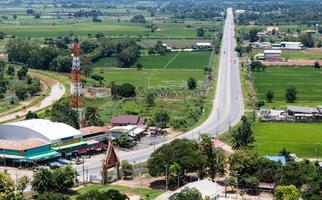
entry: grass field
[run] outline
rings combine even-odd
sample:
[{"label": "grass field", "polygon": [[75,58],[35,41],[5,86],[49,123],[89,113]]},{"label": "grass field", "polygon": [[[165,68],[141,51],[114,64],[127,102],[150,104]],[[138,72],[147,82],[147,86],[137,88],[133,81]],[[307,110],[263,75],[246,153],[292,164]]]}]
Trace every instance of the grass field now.
[{"label": "grass field", "polygon": [[[164,55],[151,55],[143,56],[139,57],[137,62],[143,65],[144,69],[202,69],[208,66],[210,57],[212,52],[171,52]],[[108,57],[98,60],[94,65],[94,67],[117,67],[117,62],[115,57]],[[136,63],[132,66],[135,67]]]},{"label": "grass field", "polygon": [[296,100],[295,104],[300,105],[313,105],[317,106],[322,104],[322,71],[318,69],[311,67],[267,67],[264,72],[252,72],[252,76],[253,78],[258,100],[265,100],[267,91],[271,90],[274,92],[274,96],[273,103],[266,103],[265,106],[274,107],[274,106],[278,107],[287,105],[285,98],[286,89],[292,85],[296,87],[298,93],[297,94],[298,99]]},{"label": "grass field", "polygon": [[145,88],[166,86],[171,87],[181,87],[185,86],[187,81],[189,77],[195,78],[198,82],[198,86],[202,86],[203,81],[204,77],[203,70],[189,69],[191,70],[160,69],[156,70],[152,69],[146,69],[142,70],[132,69],[108,68],[95,68],[94,72],[98,73],[104,76],[105,80],[109,82],[114,80],[118,84],[127,83],[131,83],[137,87],[141,87]]},{"label": "grass field", "polygon": [[[159,190],[150,189],[142,188],[132,188],[123,186],[111,185],[92,184],[87,186],[86,186],[78,190],[77,191],[78,194],[81,194],[91,190],[107,191],[111,189],[117,190],[128,195],[140,195],[143,199],[144,200],[153,199],[160,195],[163,191]],[[73,195],[72,197],[71,195],[71,199],[75,199],[77,195]]]},{"label": "grass field", "polygon": [[318,143],[322,143],[322,123],[256,123],[253,130],[255,135],[255,150],[259,152],[262,155],[277,155],[279,151],[283,148],[285,148],[300,157],[313,158],[316,156],[315,148]]}]

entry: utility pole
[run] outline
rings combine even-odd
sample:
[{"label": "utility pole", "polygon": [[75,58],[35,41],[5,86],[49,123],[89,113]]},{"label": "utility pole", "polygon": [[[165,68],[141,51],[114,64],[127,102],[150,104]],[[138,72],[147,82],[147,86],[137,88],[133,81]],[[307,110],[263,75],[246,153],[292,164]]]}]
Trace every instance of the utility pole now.
[{"label": "utility pole", "polygon": [[83,159],[82,169],[83,179],[83,184],[85,181],[85,170],[84,161],[84,157]]}]

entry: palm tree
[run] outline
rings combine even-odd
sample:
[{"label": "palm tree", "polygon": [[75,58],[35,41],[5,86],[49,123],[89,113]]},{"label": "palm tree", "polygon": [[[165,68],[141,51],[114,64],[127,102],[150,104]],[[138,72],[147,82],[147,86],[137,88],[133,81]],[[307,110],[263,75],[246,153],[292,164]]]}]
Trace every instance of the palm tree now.
[{"label": "palm tree", "polygon": [[89,126],[98,126],[103,125],[103,121],[102,121],[98,112],[98,109],[95,107],[88,107],[86,110],[85,117],[86,125]]}]

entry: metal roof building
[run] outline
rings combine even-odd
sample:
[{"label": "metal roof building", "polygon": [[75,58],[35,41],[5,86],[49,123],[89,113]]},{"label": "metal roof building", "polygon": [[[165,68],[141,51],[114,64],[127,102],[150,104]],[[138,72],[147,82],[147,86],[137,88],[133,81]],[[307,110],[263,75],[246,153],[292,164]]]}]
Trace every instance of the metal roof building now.
[{"label": "metal roof building", "polygon": [[74,138],[78,138],[82,137],[81,132],[70,126],[63,123],[53,122],[48,120],[40,119],[31,119],[33,120],[28,120],[11,123],[4,125],[0,126],[0,139],[25,140],[23,139],[37,138],[42,139],[48,142],[53,143],[60,141],[61,139],[73,137]]}]

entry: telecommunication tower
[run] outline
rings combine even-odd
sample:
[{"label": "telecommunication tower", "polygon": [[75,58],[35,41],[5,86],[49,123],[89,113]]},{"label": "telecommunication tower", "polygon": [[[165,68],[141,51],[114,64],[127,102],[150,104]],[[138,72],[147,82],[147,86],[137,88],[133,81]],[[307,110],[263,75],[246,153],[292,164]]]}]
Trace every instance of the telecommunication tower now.
[{"label": "telecommunication tower", "polygon": [[71,92],[70,100],[70,104],[72,108],[78,112],[79,120],[79,124],[80,128],[85,126],[85,119],[83,105],[84,95],[81,81],[80,62],[80,48],[78,39],[73,40],[72,49],[72,66],[71,77],[70,94]]}]

